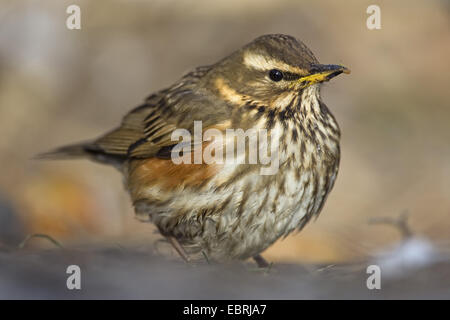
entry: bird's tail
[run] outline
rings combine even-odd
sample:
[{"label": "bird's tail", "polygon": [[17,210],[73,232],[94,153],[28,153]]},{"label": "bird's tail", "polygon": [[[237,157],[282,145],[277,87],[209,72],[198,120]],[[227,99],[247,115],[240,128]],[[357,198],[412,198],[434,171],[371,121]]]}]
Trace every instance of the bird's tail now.
[{"label": "bird's tail", "polygon": [[65,146],[52,150],[48,152],[41,153],[35,156],[34,155],[34,159],[45,160],[61,160],[66,159],[83,158],[92,156],[92,151],[90,151],[92,144],[88,142],[86,143],[79,143]]},{"label": "bird's tail", "polygon": [[47,152],[36,155],[33,159],[46,160],[63,160],[70,159],[85,158],[106,164],[112,165],[116,167],[120,167],[125,159],[124,156],[106,153],[103,149],[93,142],[84,142],[65,146]]}]

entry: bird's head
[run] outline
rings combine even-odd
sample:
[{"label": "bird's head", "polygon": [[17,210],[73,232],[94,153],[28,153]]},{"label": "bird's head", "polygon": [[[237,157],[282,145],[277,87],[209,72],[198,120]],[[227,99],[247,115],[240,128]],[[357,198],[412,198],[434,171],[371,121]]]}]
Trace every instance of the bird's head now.
[{"label": "bird's head", "polygon": [[340,65],[328,65],[320,64],[312,52],[300,41],[290,36],[279,34],[261,36],[221,61],[214,67],[214,71],[210,73],[210,82],[222,97],[232,102],[255,101],[271,106],[277,99],[301,92],[307,87],[325,82],[342,73],[350,73],[349,69]]}]

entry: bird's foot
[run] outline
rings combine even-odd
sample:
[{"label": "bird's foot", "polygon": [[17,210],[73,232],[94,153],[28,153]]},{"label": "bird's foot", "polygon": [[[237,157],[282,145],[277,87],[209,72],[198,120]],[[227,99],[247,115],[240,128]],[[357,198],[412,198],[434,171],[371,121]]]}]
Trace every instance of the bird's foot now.
[{"label": "bird's foot", "polygon": [[182,246],[176,238],[172,236],[167,236],[168,241],[169,241],[181,258],[188,264],[190,264],[191,260],[190,258]]},{"label": "bird's foot", "polygon": [[258,272],[268,273],[272,270],[273,264],[274,263],[270,263],[266,260],[260,255],[259,254],[253,257],[253,258],[256,263],[258,267],[257,268],[249,269],[249,271],[253,271]]}]

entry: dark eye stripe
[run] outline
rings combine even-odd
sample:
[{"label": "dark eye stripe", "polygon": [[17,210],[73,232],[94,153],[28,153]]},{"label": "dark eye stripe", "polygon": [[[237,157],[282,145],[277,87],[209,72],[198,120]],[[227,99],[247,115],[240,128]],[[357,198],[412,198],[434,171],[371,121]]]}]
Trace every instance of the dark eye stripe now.
[{"label": "dark eye stripe", "polygon": [[300,75],[299,75],[295,73],[287,72],[283,72],[284,78],[284,80],[291,81],[296,80],[300,78]]},{"label": "dark eye stripe", "polygon": [[298,74],[290,72],[285,71],[281,71],[277,69],[271,69],[269,72],[269,76],[271,80],[277,82],[283,80],[287,81],[291,81],[299,79],[301,76]]}]

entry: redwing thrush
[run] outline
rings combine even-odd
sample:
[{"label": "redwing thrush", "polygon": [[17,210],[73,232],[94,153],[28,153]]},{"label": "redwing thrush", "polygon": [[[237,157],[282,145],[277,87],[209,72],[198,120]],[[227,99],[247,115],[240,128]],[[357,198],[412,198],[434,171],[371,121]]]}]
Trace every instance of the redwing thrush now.
[{"label": "redwing thrush", "polygon": [[[279,238],[304,227],[311,218],[318,215],[336,179],[340,156],[339,138],[340,132],[337,122],[320,97],[320,84],[342,73],[350,73],[347,68],[337,65],[322,65],[305,45],[291,36],[276,34],[262,36],[213,65],[199,67],[184,76],[168,88],[150,95],[142,105],[130,111],[124,118],[120,126],[91,142],[67,146],[48,153],[43,157],[85,157],[115,166],[122,172],[137,215],[153,222],[183,258],[188,259],[185,249],[190,248],[191,252],[201,250],[214,260],[244,259],[253,257],[260,266],[267,264],[259,254]],[[265,129],[277,144],[278,170],[273,174],[260,174],[261,164],[229,162],[221,163],[176,163],[171,156],[177,141],[173,141],[172,134],[176,129],[184,129],[191,134],[194,130],[194,121],[201,121],[203,130],[214,129],[224,133],[229,129]],[[209,143],[201,142],[202,149]],[[191,143],[188,152],[195,149]]]}]

